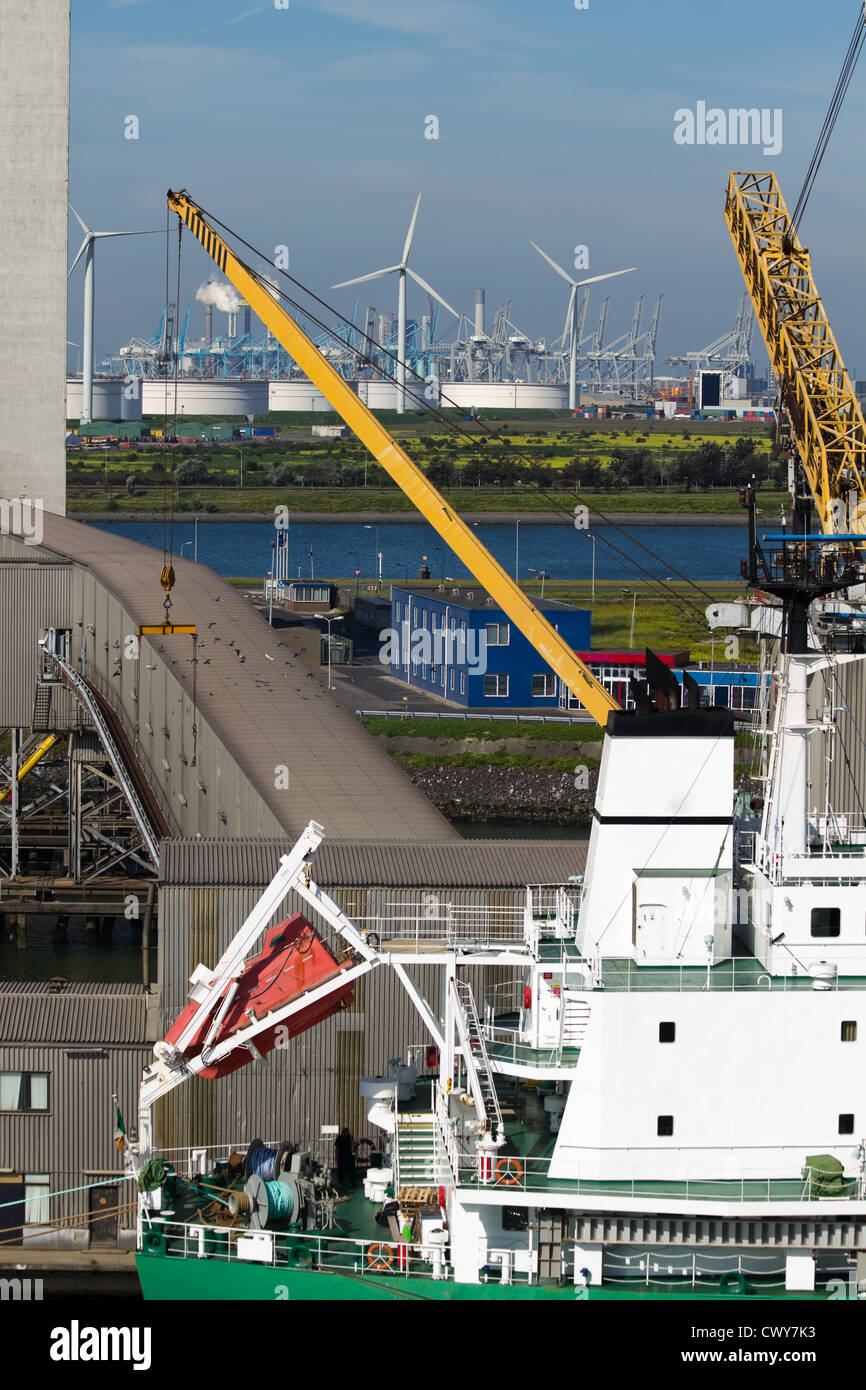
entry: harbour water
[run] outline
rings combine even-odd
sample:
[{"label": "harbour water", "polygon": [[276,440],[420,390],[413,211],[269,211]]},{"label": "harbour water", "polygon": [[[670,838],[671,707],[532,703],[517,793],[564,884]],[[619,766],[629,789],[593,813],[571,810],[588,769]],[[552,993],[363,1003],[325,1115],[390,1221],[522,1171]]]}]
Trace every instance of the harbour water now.
[{"label": "harbour water", "polygon": [[[564,524],[509,523],[480,521],[471,523],[480,541],[512,576],[518,567],[520,580],[531,581],[542,568],[551,580],[591,580],[594,554],[597,580],[632,582],[645,576],[640,565],[662,580],[674,577],[677,570],[698,581],[736,581],[747,545],[746,526],[643,525],[630,530],[601,525],[587,533]],[[425,555],[434,579],[468,580],[470,574],[427,523],[388,522],[377,525],[340,521],[311,523],[300,516],[289,521],[286,572],[289,578],[332,578],[352,576],[358,569],[360,583],[376,578],[379,553],[385,578],[415,580]],[[274,528],[270,523],[198,521],[198,560],[223,576],[263,577],[272,564]],[[164,542],[161,522],[100,522],[100,528],[162,550]],[[191,520],[174,521],[172,552],[189,560],[194,554],[195,528]],[[646,547],[660,558],[652,559],[641,546]]]}]

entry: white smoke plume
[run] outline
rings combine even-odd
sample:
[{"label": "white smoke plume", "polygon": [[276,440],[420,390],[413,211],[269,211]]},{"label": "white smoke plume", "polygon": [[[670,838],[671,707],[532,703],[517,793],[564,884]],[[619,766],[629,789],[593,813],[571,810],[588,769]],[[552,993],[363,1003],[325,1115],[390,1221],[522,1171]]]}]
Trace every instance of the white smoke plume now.
[{"label": "white smoke plume", "polygon": [[196,294],[196,299],[206,304],[210,304],[223,312],[234,312],[238,310],[243,302],[232,285],[226,282],[208,281],[198,287]]}]

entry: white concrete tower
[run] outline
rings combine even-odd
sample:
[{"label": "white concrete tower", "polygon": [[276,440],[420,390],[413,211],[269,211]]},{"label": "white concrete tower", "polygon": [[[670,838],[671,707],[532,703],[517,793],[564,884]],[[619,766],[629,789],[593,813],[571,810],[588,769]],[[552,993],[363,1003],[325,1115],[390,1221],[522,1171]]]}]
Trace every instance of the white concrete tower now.
[{"label": "white concrete tower", "polygon": [[0,70],[3,74],[3,96],[0,105],[0,283],[0,417],[3,421],[3,443],[0,449],[0,498],[39,500],[48,512],[66,513],[65,447],[66,315],[70,13],[69,0],[30,0],[25,4],[4,4],[0,36]]}]

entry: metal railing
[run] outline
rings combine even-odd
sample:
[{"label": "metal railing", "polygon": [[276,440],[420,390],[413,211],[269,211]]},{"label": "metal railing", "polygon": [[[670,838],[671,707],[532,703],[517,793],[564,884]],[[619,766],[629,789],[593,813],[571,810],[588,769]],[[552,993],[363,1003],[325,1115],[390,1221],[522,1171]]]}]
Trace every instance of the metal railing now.
[{"label": "metal railing", "polygon": [[[162,1220],[156,1213],[147,1229],[140,1235],[138,1248],[144,1253],[164,1255],[169,1258],[222,1260],[227,1263],[250,1262],[275,1269],[309,1270],[372,1279],[387,1274],[406,1278],[433,1278],[433,1261],[422,1255],[423,1245],[395,1241],[341,1236],[325,1231],[300,1233],[252,1232],[243,1227],[232,1228]],[[237,1242],[256,1239],[259,1249],[251,1262],[246,1251],[239,1255]],[[443,1261],[439,1278],[453,1279],[453,1271]]]},{"label": "metal railing", "polygon": [[535,715],[494,713],[472,710],[465,713],[459,712],[428,710],[411,711],[407,710],[359,709],[355,711],[355,717],[365,717],[401,720],[423,719],[501,723],[517,723],[583,725],[596,723],[590,716],[576,717],[566,715],[542,714]]},{"label": "metal railing", "polygon": [[731,1179],[639,1179],[633,1177],[633,1164],[628,1175],[621,1178],[551,1178],[549,1174],[551,1159],[526,1157],[505,1152],[494,1165],[488,1177],[475,1159],[465,1156],[461,1159],[457,1175],[458,1187],[465,1188],[515,1190],[525,1192],[565,1193],[587,1197],[603,1197],[612,1204],[619,1200],[665,1200],[669,1201],[742,1203],[759,1202],[808,1202],[826,1196],[835,1196],[840,1200],[861,1200],[859,1179],[842,1178],[843,1192],[828,1194],[817,1190],[813,1196],[811,1169],[805,1175],[784,1179],[754,1175]]},{"label": "metal railing", "polygon": [[[484,1023],[482,1030],[489,1060],[495,1064],[499,1062],[536,1069],[571,1067],[577,1066],[577,1057],[572,1054],[564,1059],[564,1048],[562,1042],[553,1047],[534,1047],[520,1040],[519,1030]],[[576,1049],[567,1049],[570,1054]]]},{"label": "metal railing", "polygon": [[[803,991],[814,989],[814,975],[797,970],[795,960],[791,966],[797,973],[771,975],[756,958],[734,958],[708,968],[700,966],[652,966],[639,964],[629,959],[604,961],[601,982],[604,992],[747,992]],[[845,961],[847,969],[856,968],[857,974],[840,974],[821,983],[821,987],[828,990],[853,991],[866,989],[866,955],[861,947],[857,947],[858,954]],[[838,943],[832,942],[833,962],[837,962]],[[816,954],[825,944],[817,939],[812,948]],[[806,948],[796,947],[798,955]]]}]

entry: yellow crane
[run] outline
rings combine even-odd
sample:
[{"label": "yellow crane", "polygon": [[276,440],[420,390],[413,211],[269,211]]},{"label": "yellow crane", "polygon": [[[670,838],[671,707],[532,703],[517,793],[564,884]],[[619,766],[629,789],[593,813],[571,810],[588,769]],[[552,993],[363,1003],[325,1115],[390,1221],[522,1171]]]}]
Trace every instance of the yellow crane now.
[{"label": "yellow crane", "polygon": [[178,215],[253,310],[366,447],[541,656],[602,727],[610,714],[621,708],[573,651],[430,483],[427,478],[275,298],[273,291],[235,255],[185,191],[167,192],[168,207]]},{"label": "yellow crane", "polygon": [[725,204],[726,220],[779,387],[781,402],[789,422],[791,441],[803,470],[825,533],[845,535],[866,533],[866,424],[813,279],[809,249],[802,247],[773,172],[731,172]]},{"label": "yellow crane", "polygon": [[[41,741],[35,750],[23,763],[19,769],[17,777],[18,782],[22,782],[25,777],[41,759],[58,741],[59,735],[51,734]],[[0,790],[0,804],[11,794],[12,785]]]}]

